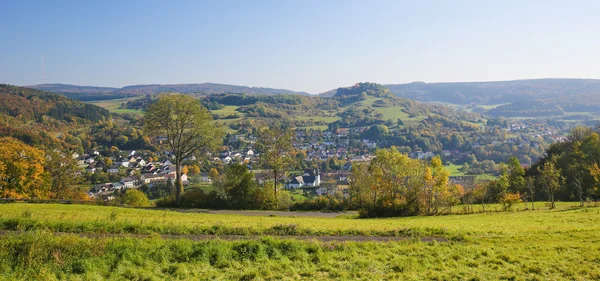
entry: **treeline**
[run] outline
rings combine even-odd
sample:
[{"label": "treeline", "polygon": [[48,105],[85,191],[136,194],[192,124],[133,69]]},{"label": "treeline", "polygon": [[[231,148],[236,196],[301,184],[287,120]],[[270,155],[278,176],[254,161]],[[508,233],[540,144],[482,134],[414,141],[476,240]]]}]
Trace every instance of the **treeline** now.
[{"label": "treeline", "polygon": [[549,167],[556,170],[557,176],[557,180],[560,184],[553,195],[556,200],[567,201],[579,201],[583,203],[586,200],[596,200],[600,199],[600,170],[598,165],[600,165],[600,137],[598,128],[595,129],[587,127],[577,127],[572,130],[570,135],[568,141],[552,144],[547,151],[545,156],[536,163],[527,171],[527,176],[538,179],[543,175],[543,171]]},{"label": "treeline", "polygon": [[436,157],[429,162],[412,159],[405,154],[400,153],[397,149],[378,149],[375,154],[376,158],[368,164],[354,164],[350,178],[349,195],[349,205],[358,210],[362,217],[379,217],[425,215],[432,215],[449,212],[452,206],[459,204],[464,191],[462,186],[449,182],[449,172],[445,170],[440,159]]},{"label": "treeline", "polygon": [[522,101],[500,106],[493,109],[487,111],[486,113],[491,116],[497,117],[501,116],[506,117],[529,117],[552,116],[560,116],[565,114],[565,110],[560,106],[556,104],[552,103],[546,103],[539,101]]},{"label": "treeline", "polygon": [[[156,202],[158,207],[206,208],[211,209],[265,210],[271,210],[276,209],[287,210],[292,204],[290,197],[284,193],[279,193],[276,198],[272,182],[268,183],[263,186],[259,186],[254,177],[253,173],[249,171],[245,165],[233,164],[226,167],[226,172],[222,176],[215,170],[211,172],[212,182],[212,190],[206,191],[200,188],[194,188],[185,192],[181,197],[181,201],[179,206],[176,205],[174,193],[172,191],[172,185],[169,181],[165,186],[157,188],[163,190],[169,195]],[[158,187],[154,187],[149,190],[151,190]]]},{"label": "treeline", "polygon": [[7,198],[50,199],[69,199],[84,200],[88,198],[84,191],[76,186],[82,181],[78,175],[80,171],[76,161],[68,152],[53,150],[45,151],[31,146],[11,137],[2,137],[0,140],[0,196]]}]

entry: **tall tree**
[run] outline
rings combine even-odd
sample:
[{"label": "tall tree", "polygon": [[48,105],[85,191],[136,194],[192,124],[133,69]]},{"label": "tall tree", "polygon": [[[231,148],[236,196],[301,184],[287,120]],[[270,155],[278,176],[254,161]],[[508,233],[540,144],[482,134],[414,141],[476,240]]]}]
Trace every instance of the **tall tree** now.
[{"label": "tall tree", "polygon": [[257,143],[257,148],[259,149],[261,162],[264,167],[272,171],[274,179],[274,194],[276,200],[277,198],[277,190],[278,182],[285,174],[293,161],[291,154],[293,148],[292,144],[295,136],[294,130],[284,128],[281,126],[273,126],[261,130],[259,134],[259,140]]},{"label": "tall tree", "polygon": [[509,188],[509,192],[514,193],[523,192],[525,185],[525,181],[524,174],[525,176],[525,171],[517,157],[510,157],[508,163],[508,174]]},{"label": "tall tree", "polygon": [[551,202],[551,208],[554,209],[555,207],[555,200],[554,200],[556,192],[561,188],[564,183],[564,178],[561,173],[560,169],[556,168],[556,156],[554,155],[544,163],[543,167],[538,167],[538,179],[540,187],[546,192],[548,198]]},{"label": "tall tree", "polygon": [[530,176],[526,178],[525,179],[525,186],[527,190],[532,205],[531,206],[532,210],[536,210],[534,209],[535,191],[536,191],[535,178],[531,176]]},{"label": "tall tree", "polygon": [[168,140],[167,145],[172,150],[175,159],[176,173],[175,186],[176,204],[180,205],[183,188],[181,178],[181,165],[183,160],[189,157],[206,153],[217,148],[222,141],[223,131],[220,126],[216,123],[211,122],[212,118],[208,110],[202,106],[200,102],[192,97],[179,94],[170,94],[162,97],[158,100],[150,105],[144,115],[144,126],[148,135],[153,136],[166,136]]}]

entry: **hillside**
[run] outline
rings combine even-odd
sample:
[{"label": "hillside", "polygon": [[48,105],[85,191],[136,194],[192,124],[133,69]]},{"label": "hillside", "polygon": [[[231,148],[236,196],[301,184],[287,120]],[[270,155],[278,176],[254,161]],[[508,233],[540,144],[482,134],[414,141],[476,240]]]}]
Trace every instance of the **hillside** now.
[{"label": "hillside", "polygon": [[76,121],[81,122],[96,122],[110,117],[110,113],[106,109],[78,101],[73,100],[57,94],[4,84],[0,84],[0,112],[7,115],[20,119],[25,122],[38,121],[44,116],[52,118],[59,121],[70,122]]},{"label": "hillside", "polygon": [[493,82],[467,82],[445,83],[431,83],[417,82],[405,84],[395,84],[385,85],[393,93],[399,96],[426,102],[442,102],[456,104],[502,104],[523,101],[528,101],[548,99],[556,99],[566,96],[571,96],[575,95],[575,99],[570,99],[571,102],[583,102],[583,100],[578,100],[576,96],[584,94],[593,94],[600,95],[600,80],[594,79],[533,79],[531,80],[497,81]]},{"label": "hillside", "polygon": [[300,92],[283,89],[279,89],[259,87],[251,87],[212,83],[201,83],[199,84],[168,84],[132,85],[121,88],[96,87],[80,86],[61,84],[46,84],[27,86],[30,88],[62,94],[71,98],[85,101],[98,100],[115,99],[169,92],[207,94],[238,93],[242,93],[254,95],[293,94],[309,95],[305,92]]},{"label": "hillside", "polygon": [[0,84],[0,136],[12,136],[20,139],[30,144],[46,144],[56,142],[55,136],[66,134],[68,129],[81,127],[107,120],[111,117],[109,111],[100,107],[67,98],[61,95],[22,87]]}]

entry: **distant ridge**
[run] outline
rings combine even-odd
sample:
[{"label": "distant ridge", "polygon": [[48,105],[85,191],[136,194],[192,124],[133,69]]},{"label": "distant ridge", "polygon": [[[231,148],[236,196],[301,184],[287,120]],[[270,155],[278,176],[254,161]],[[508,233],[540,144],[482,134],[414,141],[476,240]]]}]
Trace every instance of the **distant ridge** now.
[{"label": "distant ridge", "polygon": [[27,86],[29,88],[57,93],[66,95],[75,99],[86,100],[93,100],[93,98],[104,99],[120,97],[140,96],[150,94],[156,94],[164,92],[192,93],[209,94],[234,93],[239,93],[263,95],[282,94],[292,94],[309,95],[308,93],[284,89],[280,89],[260,87],[252,87],[212,83],[199,83],[197,84],[162,84],[134,85],[126,86],[122,88],[100,87],[82,86],[63,84],[43,84]]},{"label": "distant ridge", "polygon": [[505,81],[473,82],[450,82],[434,83],[416,82],[404,84],[388,84],[384,86],[390,89],[391,92],[399,96],[420,101],[433,102],[444,102],[456,104],[498,104],[522,101],[557,99],[567,96],[580,95],[600,95],[600,79],[545,78],[547,79],[532,79]]}]

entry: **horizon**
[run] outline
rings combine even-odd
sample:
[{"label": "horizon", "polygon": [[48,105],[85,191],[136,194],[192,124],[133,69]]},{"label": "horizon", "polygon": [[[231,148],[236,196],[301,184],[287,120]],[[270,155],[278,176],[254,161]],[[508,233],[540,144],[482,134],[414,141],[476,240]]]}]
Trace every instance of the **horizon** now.
[{"label": "horizon", "polygon": [[600,59],[595,55],[600,39],[592,35],[600,24],[594,13],[600,6],[600,2],[590,1],[509,1],[482,3],[468,0],[449,3],[441,1],[408,2],[388,1],[363,2],[359,1],[278,1],[266,0],[253,3],[239,1],[213,2],[109,1],[63,2],[35,1],[6,2],[2,4],[5,14],[0,19],[0,30],[11,43],[0,47],[0,82],[15,85],[34,85],[43,84],[62,84],[118,88],[130,85],[211,83],[283,89],[316,94],[366,81],[382,84],[476,82],[485,82],[542,79],[533,77],[574,77],[553,79],[595,79],[600,71]]},{"label": "horizon", "polygon": [[333,88],[329,90],[314,93],[287,88],[279,88],[267,86],[256,86],[235,84],[231,84],[208,82],[175,83],[161,84],[157,83],[143,84],[134,84],[124,85],[119,87],[115,86],[78,85],[77,84],[59,83],[49,83],[26,85],[14,85],[21,87],[31,87],[45,85],[60,85],[80,87],[109,88],[120,89],[131,86],[146,86],[159,85],[163,86],[174,85],[192,85],[211,84],[235,86],[239,87],[258,88],[265,88],[287,90],[297,92],[303,92],[312,95],[318,95],[341,88],[351,87],[358,83],[373,83],[385,86],[392,85],[399,85],[415,83],[436,84],[466,83],[479,83],[512,82],[518,81],[551,80],[600,80],[600,78],[581,78],[575,77],[571,78],[567,77],[549,77],[545,78],[526,78],[522,79],[500,80],[472,81],[416,81],[400,83],[381,83],[370,81],[359,81],[352,84]]}]

